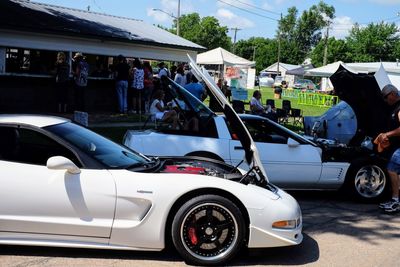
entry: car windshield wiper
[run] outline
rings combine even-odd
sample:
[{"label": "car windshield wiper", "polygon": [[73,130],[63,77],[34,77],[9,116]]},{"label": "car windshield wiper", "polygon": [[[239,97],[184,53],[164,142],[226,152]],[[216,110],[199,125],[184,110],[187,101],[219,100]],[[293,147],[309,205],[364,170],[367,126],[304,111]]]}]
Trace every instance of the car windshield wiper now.
[{"label": "car windshield wiper", "polygon": [[126,166],[126,167],[123,168],[128,169],[129,169],[141,167],[145,165],[147,163],[143,163],[137,162]]},{"label": "car windshield wiper", "polygon": [[131,168],[139,169],[143,169],[150,170],[156,168],[160,165],[160,159],[157,157],[152,157],[150,161],[143,163],[135,163],[127,166],[126,169],[133,169]]}]

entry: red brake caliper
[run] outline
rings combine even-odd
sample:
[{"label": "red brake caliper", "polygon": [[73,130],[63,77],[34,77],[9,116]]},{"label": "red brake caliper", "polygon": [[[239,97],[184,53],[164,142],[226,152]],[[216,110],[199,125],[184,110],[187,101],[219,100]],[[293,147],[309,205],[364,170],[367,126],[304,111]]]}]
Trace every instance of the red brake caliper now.
[{"label": "red brake caliper", "polygon": [[193,245],[197,245],[198,241],[196,234],[196,231],[194,227],[190,227],[189,230],[189,236],[190,240]]}]

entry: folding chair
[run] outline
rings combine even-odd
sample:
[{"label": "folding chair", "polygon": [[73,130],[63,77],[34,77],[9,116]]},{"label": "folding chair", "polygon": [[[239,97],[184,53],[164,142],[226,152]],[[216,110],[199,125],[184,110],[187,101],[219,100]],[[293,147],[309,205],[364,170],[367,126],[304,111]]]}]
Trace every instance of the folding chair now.
[{"label": "folding chair", "polygon": [[156,119],[155,114],[152,114],[148,116],[142,127],[142,129],[146,129],[147,124],[150,123],[154,123],[154,129],[157,129],[158,125],[161,121],[161,120]]},{"label": "folding chair", "polygon": [[278,122],[278,123],[282,123],[287,122],[288,115],[286,110],[279,108],[276,109],[276,114]]},{"label": "folding chair", "polygon": [[286,110],[287,114],[290,115],[291,109],[291,101],[289,100],[282,100],[282,109]]},{"label": "folding chair", "polygon": [[293,108],[292,110],[291,108],[291,115],[293,118],[293,125],[299,124],[299,125],[303,123],[302,109],[301,111],[301,109],[297,109]]},{"label": "folding chair", "polygon": [[267,99],[266,101],[266,105],[270,105],[273,110],[275,107],[275,100],[273,99]]},{"label": "folding chair", "polygon": [[232,102],[232,106],[236,113],[245,113],[245,106],[243,101],[239,100],[233,100]]},{"label": "folding chair", "polygon": [[291,115],[291,101],[289,100],[282,100],[282,110],[284,110],[285,116],[281,118],[281,123],[288,123],[289,119],[289,118]]}]

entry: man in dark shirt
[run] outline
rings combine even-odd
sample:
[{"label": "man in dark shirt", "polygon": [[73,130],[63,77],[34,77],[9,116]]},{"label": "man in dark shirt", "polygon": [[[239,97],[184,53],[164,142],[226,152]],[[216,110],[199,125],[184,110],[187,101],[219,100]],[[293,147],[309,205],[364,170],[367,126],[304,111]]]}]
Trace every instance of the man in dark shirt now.
[{"label": "man in dark shirt", "polygon": [[118,109],[120,113],[122,113],[126,114],[128,109],[127,102],[127,96],[128,84],[129,72],[130,68],[124,56],[120,55],[117,58],[118,62],[115,68],[115,73],[116,87],[118,102]]},{"label": "man in dark shirt", "polygon": [[385,148],[389,147],[393,153],[387,166],[387,170],[390,177],[391,182],[392,194],[392,198],[389,202],[382,203],[378,206],[386,211],[384,212],[392,213],[400,211],[399,192],[400,156],[400,98],[398,90],[394,85],[388,84],[383,88],[381,92],[384,99],[387,104],[393,108],[391,116],[391,130],[387,132],[379,134],[377,138],[378,145]]}]

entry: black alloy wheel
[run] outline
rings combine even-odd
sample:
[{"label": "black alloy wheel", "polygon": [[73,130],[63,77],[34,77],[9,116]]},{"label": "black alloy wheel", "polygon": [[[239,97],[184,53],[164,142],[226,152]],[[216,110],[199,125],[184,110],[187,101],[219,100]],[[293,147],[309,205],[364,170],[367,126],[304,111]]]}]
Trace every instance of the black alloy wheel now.
[{"label": "black alloy wheel", "polygon": [[196,265],[209,265],[224,264],[235,256],[243,246],[245,234],[245,225],[242,214],[239,208],[229,200],[223,197],[214,195],[204,195],[193,198],[185,203],[177,212],[172,225],[172,236],[173,242],[177,250],[185,260],[188,263]]}]

